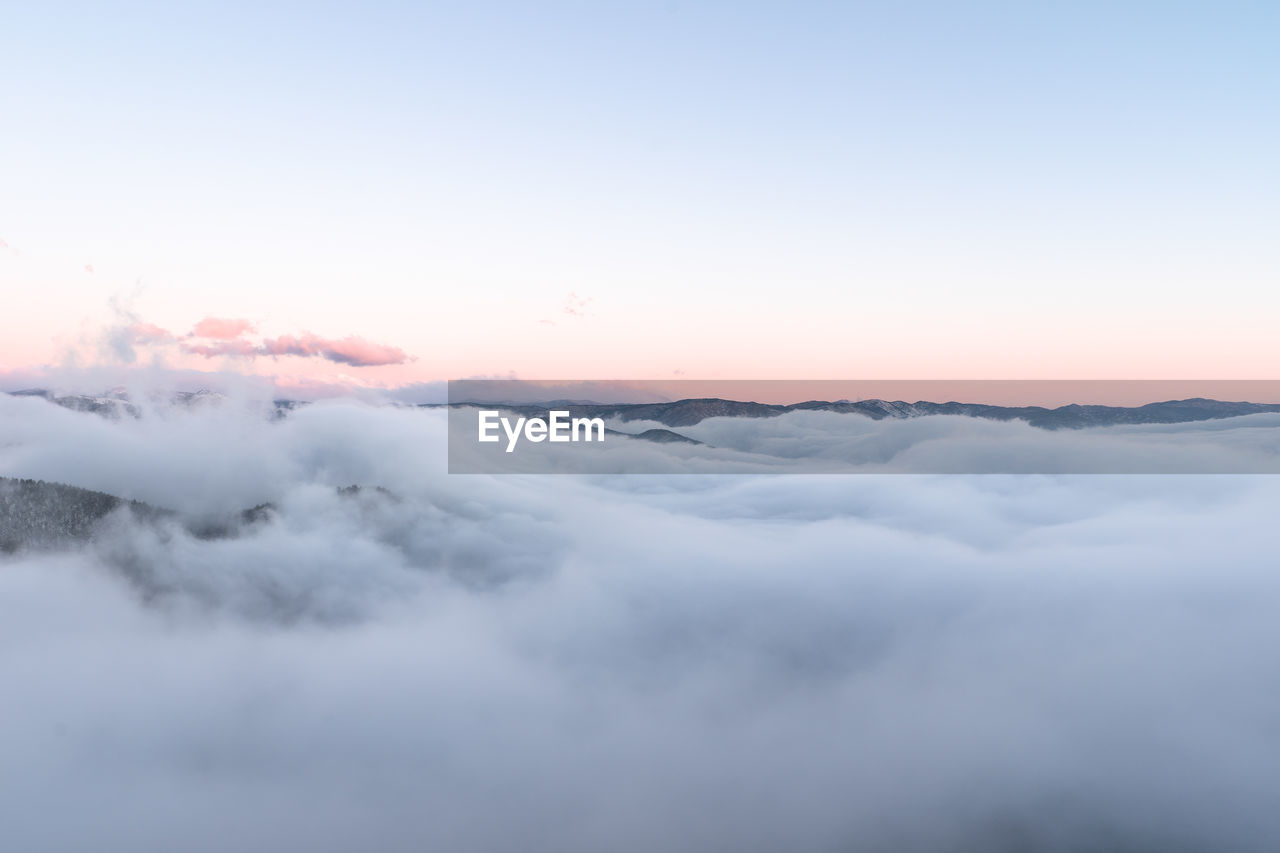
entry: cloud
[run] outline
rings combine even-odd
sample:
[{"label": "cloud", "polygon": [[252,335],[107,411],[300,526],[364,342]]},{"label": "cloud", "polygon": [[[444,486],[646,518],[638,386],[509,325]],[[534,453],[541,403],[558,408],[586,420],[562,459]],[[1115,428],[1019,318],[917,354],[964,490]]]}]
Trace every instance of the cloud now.
[{"label": "cloud", "polygon": [[206,317],[195,324],[191,332],[192,336],[214,339],[234,339],[255,330],[255,324],[246,319],[239,319]]},{"label": "cloud", "polygon": [[95,271],[94,266],[90,264],[85,264],[83,267],[84,271],[87,273],[93,274]]},{"label": "cloud", "polygon": [[579,297],[575,292],[571,292],[565,299],[562,309],[562,313],[575,317],[580,318],[587,316],[587,306],[594,300],[590,297]]},{"label": "cloud", "polygon": [[171,332],[154,324],[142,321],[132,306],[132,297],[114,296],[109,299],[109,305],[114,320],[106,326],[99,336],[99,351],[114,363],[129,365],[137,361],[136,347],[170,343],[178,339]]},{"label": "cloud", "polygon": [[113,325],[104,331],[102,341],[106,350],[120,363],[131,364],[136,361],[136,346],[147,346],[171,343],[178,339],[173,333],[154,324],[136,321]]},{"label": "cloud", "polygon": [[[911,474],[1280,474],[1280,414],[1264,413],[1204,422],[1135,425],[1079,430],[1045,430],[1022,422],[951,416],[875,420],[861,415],[816,411],[793,411],[772,418],[712,417],[693,425],[674,427],[678,434],[702,443],[657,444],[618,437],[598,444],[522,442],[509,454],[505,442],[482,444],[476,441],[478,407],[457,408],[450,411],[449,460],[454,472],[500,474]],[[455,403],[482,400],[522,401],[519,396],[502,396],[499,382],[489,389],[456,381],[449,389]],[[609,419],[605,426],[631,435],[668,426],[656,421]],[[567,399],[550,385],[543,399]],[[575,389],[587,399],[597,399],[584,385]]]},{"label": "cloud", "polygon": [[272,340],[264,340],[258,351],[260,354],[274,356],[289,355],[323,358],[333,362],[357,367],[402,364],[412,359],[402,350],[392,346],[377,344],[355,336],[349,336],[339,339],[328,339],[305,333],[300,337],[284,335]]},{"label": "cloud", "polygon": [[[498,477],[445,474],[443,412],[334,402],[308,406],[275,423],[248,405],[162,411],[117,423],[27,398],[0,398],[0,475],[53,478],[207,516],[271,501],[275,513],[237,538],[201,541],[174,524],[147,525],[116,517],[93,543],[64,552],[0,555],[0,679],[21,702],[4,703],[0,721],[13,738],[0,771],[0,821],[21,849],[78,849],[219,850],[234,823],[238,850],[353,849],[375,839],[378,850],[556,851],[1213,849],[1263,853],[1280,833],[1273,793],[1280,785],[1273,677],[1280,664],[1280,578],[1274,570],[1280,480],[1263,477],[784,476]],[[801,442],[820,424],[790,424]],[[352,482],[387,488],[340,494]]]},{"label": "cloud", "polygon": [[[560,313],[579,319],[585,318],[588,314],[587,307],[593,300],[589,297],[579,297],[575,292],[571,292],[563,301]],[[558,325],[556,321],[548,318],[542,318],[537,321],[538,323],[553,326]]]},{"label": "cloud", "polygon": [[176,337],[173,333],[152,323],[137,322],[128,327],[135,343],[162,343],[176,341]]},{"label": "cloud", "polygon": [[185,342],[181,344],[181,348],[184,352],[209,358],[229,356],[242,357],[253,357],[260,353],[258,348],[249,341],[239,340],[220,340],[210,344],[196,344]]},{"label": "cloud", "polygon": [[[273,339],[264,339],[258,344],[229,336],[209,344],[182,342],[182,352],[207,358],[224,357],[240,357],[245,358],[295,356],[307,358],[320,358],[336,363],[356,367],[365,367],[401,364],[414,360],[400,348],[374,343],[356,336],[334,339],[305,334],[299,336],[283,335]],[[227,332],[240,326],[218,325],[213,327],[215,331]],[[196,326],[195,332],[205,338],[216,338],[220,335],[198,333],[206,321]],[[247,321],[220,321],[216,324],[239,324]]]},{"label": "cloud", "polygon": [[398,347],[372,342],[362,337],[351,335],[341,338],[325,338],[309,333],[261,339],[256,345],[242,337],[256,327],[247,319],[206,317],[195,324],[189,333],[179,336],[154,324],[142,321],[132,306],[133,297],[114,296],[108,301],[115,319],[99,335],[100,350],[113,362],[127,365],[137,362],[137,346],[177,344],[181,352],[209,359],[224,357],[246,358],[292,356],[321,359],[352,367],[369,367],[402,364],[416,360]]}]

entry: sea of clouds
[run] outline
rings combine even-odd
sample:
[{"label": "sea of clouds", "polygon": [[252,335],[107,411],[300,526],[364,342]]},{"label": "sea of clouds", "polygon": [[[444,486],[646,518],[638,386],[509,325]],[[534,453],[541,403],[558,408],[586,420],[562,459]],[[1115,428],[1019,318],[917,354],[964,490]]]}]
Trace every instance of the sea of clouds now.
[{"label": "sea of clouds", "polygon": [[[699,474],[772,473],[907,474],[1280,474],[1280,413],[1261,413],[1214,420],[1049,430],[1019,420],[1001,421],[960,415],[875,419],[855,414],[821,411],[794,411],[772,417],[715,417],[675,429],[675,434],[693,442],[656,443],[632,437],[650,430],[670,431],[658,421],[607,419],[608,434],[603,442],[535,443],[522,435],[520,415],[491,409],[489,443],[478,441],[480,408],[454,407],[449,414],[449,471],[454,473]],[[568,411],[560,416],[564,435],[570,434]]]},{"label": "sea of clouds", "polygon": [[[273,421],[264,407],[234,399],[195,409],[149,407],[141,419],[108,420],[34,399],[0,396],[0,476],[40,478],[108,492],[202,519],[270,503],[269,515],[230,538],[199,539],[174,520],[140,524],[120,513],[86,546],[0,556],[0,825],[6,849],[29,851],[780,851],[1272,851],[1280,834],[1280,573],[1280,478],[1267,476],[823,475],[448,475],[444,412],[329,400]],[[901,427],[929,435],[975,427],[947,417],[906,424],[840,416],[705,423],[684,432],[777,469],[856,436],[899,442]],[[1215,425],[1230,451],[1275,439]],[[688,449],[631,442],[625,453],[686,454]]]}]

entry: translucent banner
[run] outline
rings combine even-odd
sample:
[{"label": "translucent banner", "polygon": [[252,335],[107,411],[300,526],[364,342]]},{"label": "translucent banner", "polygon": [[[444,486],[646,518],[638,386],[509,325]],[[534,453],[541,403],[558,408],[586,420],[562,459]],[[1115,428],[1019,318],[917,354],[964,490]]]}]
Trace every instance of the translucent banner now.
[{"label": "translucent banner", "polygon": [[735,380],[571,381],[461,380],[449,382],[449,472],[461,474],[710,474],[811,473],[856,474],[1245,474],[1280,473],[1280,381],[1230,380],[1090,381],[958,380]]}]

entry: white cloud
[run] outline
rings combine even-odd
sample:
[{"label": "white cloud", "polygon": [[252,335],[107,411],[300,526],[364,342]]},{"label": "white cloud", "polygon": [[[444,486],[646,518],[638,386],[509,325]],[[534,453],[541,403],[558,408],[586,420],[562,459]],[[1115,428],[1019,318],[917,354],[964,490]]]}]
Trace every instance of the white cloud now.
[{"label": "white cloud", "polygon": [[[0,400],[0,474],[61,480],[205,515],[272,501],[278,514],[236,539],[202,541],[164,523],[157,530],[120,522],[94,544],[74,552],[0,557],[1,824],[16,849],[279,850],[479,851],[1177,849],[1268,850],[1280,827],[1271,799],[1280,782],[1274,675],[1280,665],[1280,578],[1273,570],[1280,485],[1273,477],[825,476],[446,476],[442,412],[333,403],[306,408],[275,424],[240,404],[112,422],[31,400]],[[816,438],[776,420],[767,446],[782,456]],[[701,436],[729,443],[736,425],[707,422]],[[353,483],[386,487],[343,498],[333,488]]]}]

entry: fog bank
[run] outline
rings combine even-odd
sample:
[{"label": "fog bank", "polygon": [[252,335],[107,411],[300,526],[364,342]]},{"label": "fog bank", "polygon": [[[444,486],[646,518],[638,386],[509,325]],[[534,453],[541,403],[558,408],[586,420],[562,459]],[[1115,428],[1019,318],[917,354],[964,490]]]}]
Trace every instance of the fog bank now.
[{"label": "fog bank", "polygon": [[[201,540],[174,523],[145,524],[115,516],[86,545],[0,556],[0,739],[0,822],[14,850],[198,850],[719,851],[1271,850],[1280,832],[1273,791],[1280,789],[1280,581],[1274,572],[1280,485],[1273,477],[1165,476],[447,476],[443,413],[332,402],[304,408],[275,423],[245,403],[112,422],[33,399],[0,398],[0,475],[60,481],[200,516],[271,503],[271,516],[229,538]],[[798,448],[806,436],[792,431],[773,440]],[[706,425],[727,443],[725,424]]]}]

